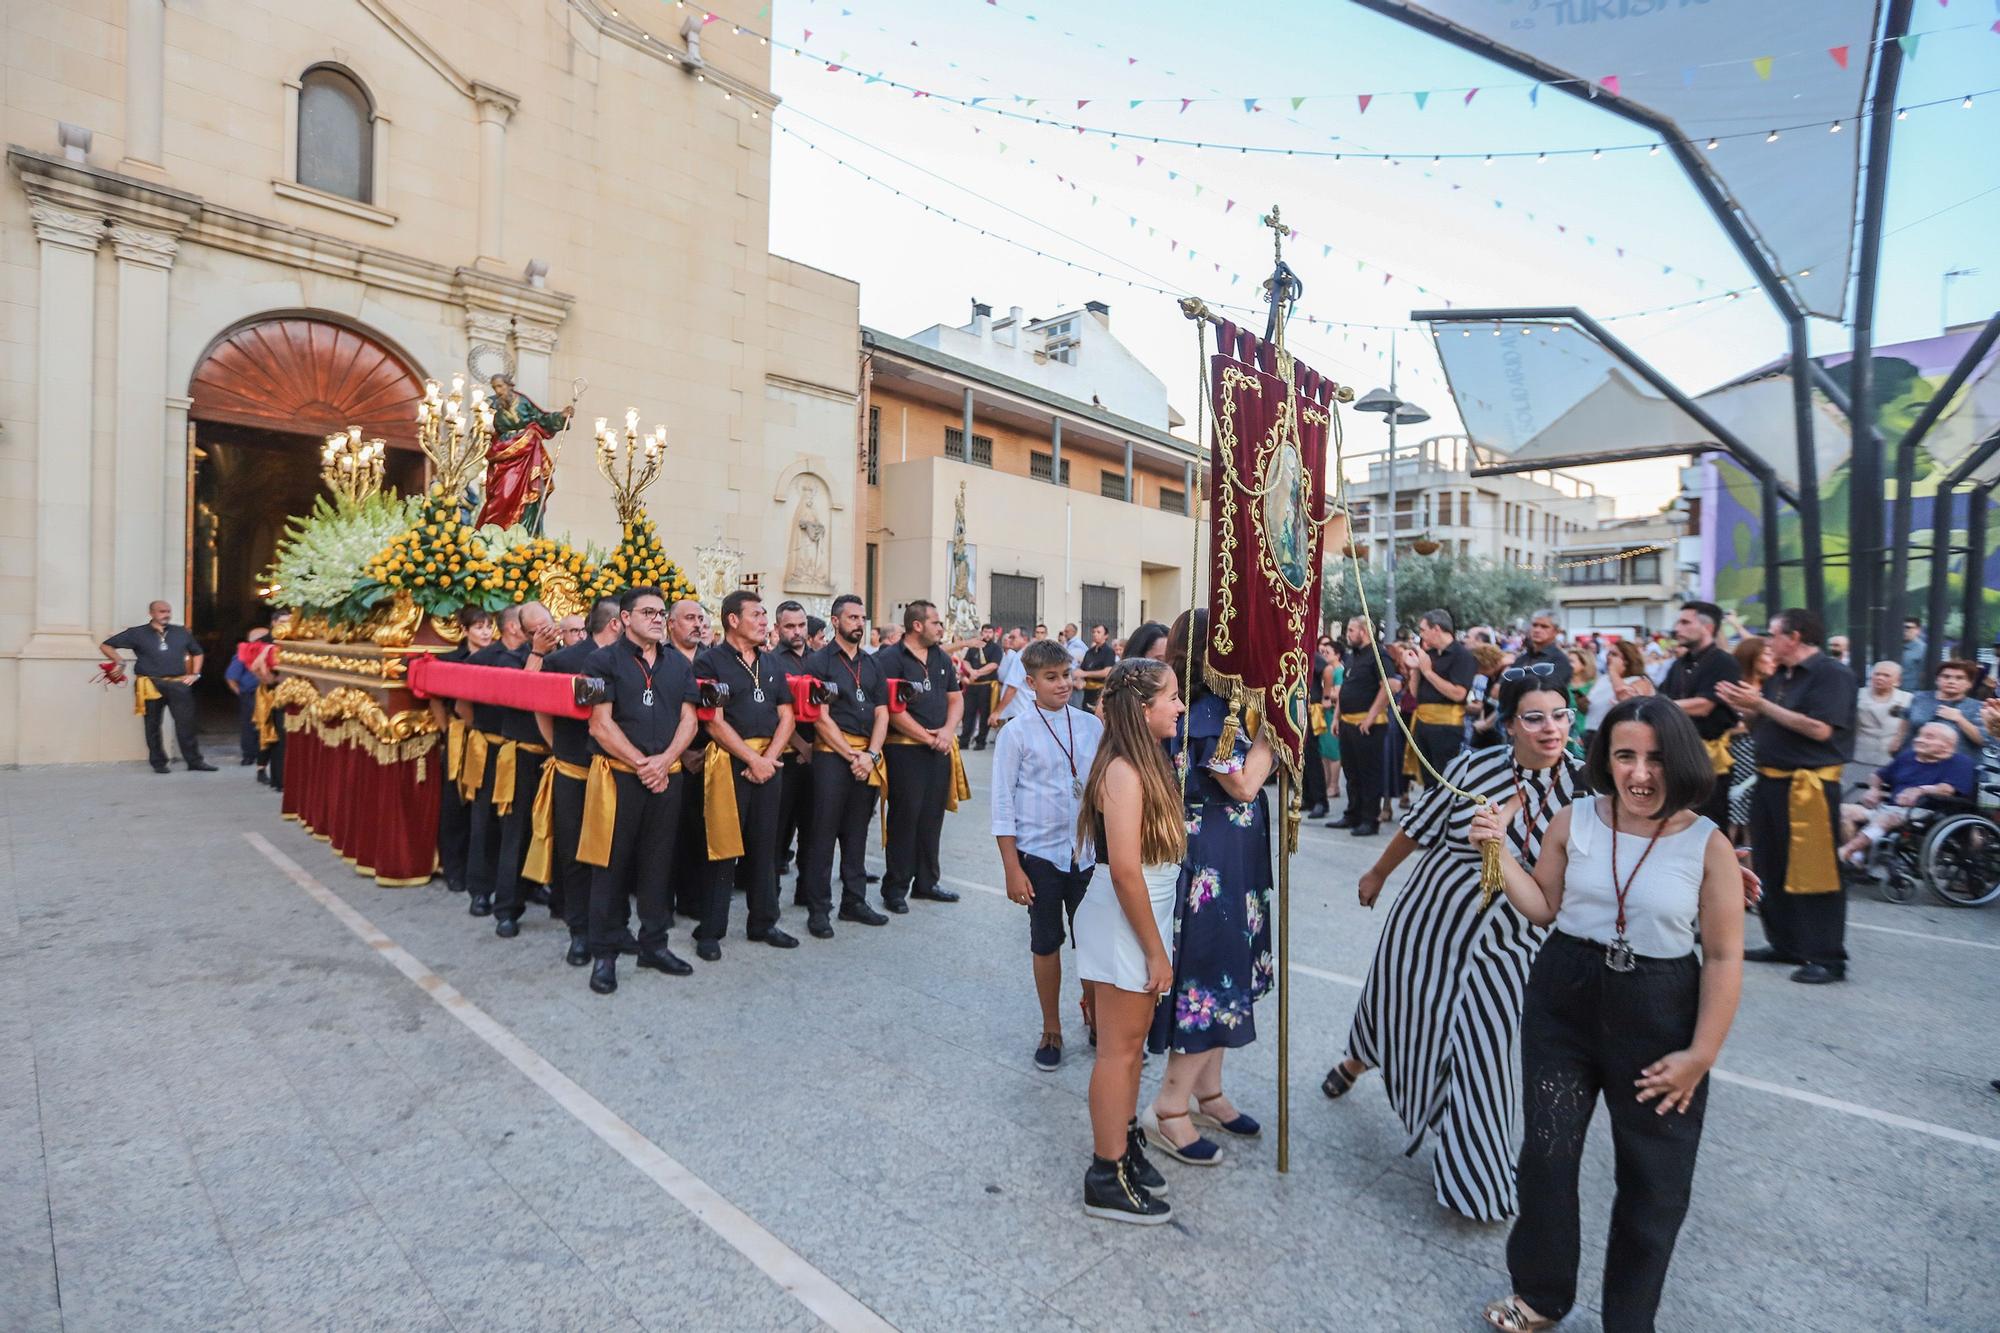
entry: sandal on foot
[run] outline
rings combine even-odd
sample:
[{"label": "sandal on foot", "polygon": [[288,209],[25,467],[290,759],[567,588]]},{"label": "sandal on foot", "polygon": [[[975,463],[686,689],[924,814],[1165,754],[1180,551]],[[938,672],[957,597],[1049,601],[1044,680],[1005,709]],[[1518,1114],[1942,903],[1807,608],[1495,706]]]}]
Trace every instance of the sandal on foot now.
[{"label": "sandal on foot", "polygon": [[1528,1333],[1553,1327],[1557,1321],[1536,1316],[1515,1295],[1489,1302],[1483,1309],[1483,1316],[1488,1325],[1505,1333]]},{"label": "sandal on foot", "polygon": [[1221,1147],[1205,1137],[1199,1137],[1185,1146],[1176,1145],[1163,1132],[1161,1125],[1163,1120],[1192,1119],[1187,1112],[1162,1115],[1149,1105],[1137,1118],[1148,1142],[1169,1157],[1184,1164],[1199,1166],[1212,1166],[1218,1164],[1223,1154]]},{"label": "sandal on foot", "polygon": [[1215,1129],[1239,1138],[1257,1138],[1261,1132],[1261,1124],[1249,1115],[1240,1113],[1226,1122],[1200,1109],[1204,1102],[1223,1099],[1223,1094],[1219,1093],[1211,1097],[1195,1097],[1195,1111],[1190,1116],[1191,1122],[1196,1125]]},{"label": "sandal on foot", "polygon": [[1350,1076],[1345,1069],[1346,1060],[1341,1060],[1331,1069],[1322,1083],[1322,1090],[1327,1099],[1338,1099],[1351,1090],[1361,1076],[1367,1072],[1365,1065],[1359,1073]]}]

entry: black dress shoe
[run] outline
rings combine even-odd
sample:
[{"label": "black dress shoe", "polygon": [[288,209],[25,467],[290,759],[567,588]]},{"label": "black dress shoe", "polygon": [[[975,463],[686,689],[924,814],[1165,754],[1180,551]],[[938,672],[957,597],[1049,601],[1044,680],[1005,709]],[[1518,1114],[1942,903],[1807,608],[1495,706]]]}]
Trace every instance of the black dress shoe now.
[{"label": "black dress shoe", "polygon": [[957,892],[944,889],[937,886],[915,889],[911,896],[916,899],[946,903],[953,903],[960,900],[960,896]]},{"label": "black dress shoe", "polygon": [[187,764],[188,771],[195,772],[213,772],[218,771],[216,767],[202,760],[197,760]]},{"label": "black dress shoe", "polygon": [[1327,821],[1324,826],[1330,829],[1348,829],[1356,826],[1356,822],[1352,814],[1343,814],[1339,819]]},{"label": "black dress shoe", "polygon": [[152,765],[152,769],[156,774],[165,775],[171,771],[169,765],[163,763]]},{"label": "black dress shoe", "polygon": [[496,936],[509,939],[517,937],[521,933],[518,918],[504,917],[496,918],[495,931]]},{"label": "black dress shoe", "polygon": [[1808,962],[1789,975],[1791,980],[1800,984],[1819,985],[1845,981],[1845,964],[1841,962],[1826,963]]},{"label": "black dress shoe", "polygon": [[790,949],[798,947],[797,939],[775,925],[762,934],[748,937],[752,942],[761,942],[775,948]]},{"label": "black dress shoe", "polygon": [[907,914],[910,910],[906,901],[902,900],[891,900],[885,899],[883,903],[883,910],[891,914],[900,915]]},{"label": "black dress shoe", "polygon": [[697,957],[706,962],[713,962],[720,961],[722,954],[719,942],[714,941],[702,940],[696,942],[696,949]]},{"label": "black dress shoe", "polygon": [[493,910],[490,895],[478,894],[472,896],[468,909],[469,914],[476,917],[483,917],[491,915]]},{"label": "black dress shoe", "polygon": [[1330,812],[1327,803],[1318,803],[1306,810],[1303,817],[1307,819],[1322,819]]},{"label": "black dress shoe", "polygon": [[829,921],[823,917],[809,918],[808,925],[808,931],[814,938],[824,940],[835,938],[835,932]]},{"label": "black dress shoe", "polygon": [[880,882],[880,875],[873,872],[865,872],[864,875],[865,882],[871,884]]},{"label": "black dress shoe", "polygon": [[1744,949],[1743,958],[1744,962],[1800,964],[1806,961],[1796,956],[1787,954],[1767,945]]},{"label": "black dress shoe", "polygon": [[592,968],[588,984],[591,991],[601,995],[609,995],[617,989],[616,958],[597,959]]},{"label": "black dress shoe", "polygon": [[255,757],[244,757],[240,759],[239,766],[253,766],[256,762]]},{"label": "black dress shoe", "polygon": [[1356,824],[1350,830],[1350,836],[1359,837],[1371,837],[1378,836],[1380,830],[1377,822],[1369,821]]},{"label": "black dress shoe", "polygon": [[536,885],[530,889],[526,896],[526,901],[532,904],[547,907],[551,901],[550,891],[546,885]]},{"label": "black dress shoe", "polygon": [[865,902],[844,902],[839,909],[838,916],[839,920],[874,926],[887,925],[888,917]]},{"label": "black dress shoe", "polygon": [[268,786],[270,782],[268,771],[260,768],[256,773],[255,778],[258,784]]},{"label": "black dress shoe", "polygon": [[692,975],[693,967],[664,946],[657,951],[640,950],[636,963],[640,968],[656,970],[668,975],[677,976]]},{"label": "black dress shoe", "polygon": [[571,966],[582,966],[591,962],[591,955],[585,936],[571,934],[568,950],[565,955],[565,962]]}]

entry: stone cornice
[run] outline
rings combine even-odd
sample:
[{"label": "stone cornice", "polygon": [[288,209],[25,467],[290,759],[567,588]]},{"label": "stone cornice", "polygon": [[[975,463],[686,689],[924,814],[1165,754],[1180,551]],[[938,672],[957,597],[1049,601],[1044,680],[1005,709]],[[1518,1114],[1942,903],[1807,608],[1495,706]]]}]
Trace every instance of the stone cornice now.
[{"label": "stone cornice", "polygon": [[765,378],[767,385],[779,387],[846,404],[855,404],[859,396],[856,390],[823,384],[767,371]]},{"label": "stone cornice", "polygon": [[33,204],[46,211],[96,217],[106,218],[173,237],[182,233],[203,207],[200,198],[152,182],[12,145],[6,158]]}]

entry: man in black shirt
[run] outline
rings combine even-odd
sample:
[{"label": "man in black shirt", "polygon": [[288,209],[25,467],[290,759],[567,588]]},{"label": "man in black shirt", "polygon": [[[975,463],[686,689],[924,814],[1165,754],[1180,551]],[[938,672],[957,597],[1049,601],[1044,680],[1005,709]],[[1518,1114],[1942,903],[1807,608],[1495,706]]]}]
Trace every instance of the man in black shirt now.
[{"label": "man in black shirt", "polygon": [[[492,914],[492,901],[500,871],[501,809],[496,808],[496,798],[511,803],[511,791],[502,797],[494,789],[501,748],[508,742],[502,730],[509,710],[496,704],[457,701],[457,714],[467,727],[459,784],[469,810],[466,885],[469,896],[468,914],[484,917]],[[496,615],[497,639],[467,658],[467,665],[504,669],[522,669],[527,655],[528,639],[521,626],[522,606],[508,606]]]},{"label": "man in black shirt", "polygon": [[817,937],[831,937],[831,872],[836,843],[840,850],[842,890],[839,919],[878,926],[888,919],[867,903],[865,859],[868,830],[879,783],[877,774],[889,727],[886,688],[881,661],[861,650],[868,619],[859,597],[845,593],[832,603],[833,641],[807,659],[807,672],[825,683],[832,697],[814,724],[812,840],[804,851],[799,883],[809,915],[809,930]]},{"label": "man in black shirt", "polygon": [[1759,774],[1752,792],[1750,831],[1753,865],[1765,888],[1759,913],[1768,945],[1745,950],[1745,961],[1798,963],[1790,979],[1809,985],[1845,980],[1845,892],[1835,856],[1842,768],[1853,754],[1858,685],[1851,670],[1821,651],[1825,629],[1817,614],[1790,607],[1772,619],[1767,645],[1779,667],[1756,691],[1738,683],[1717,685],[1719,700],[1749,718]]},{"label": "man in black shirt", "polygon": [[944,626],[932,602],[918,600],[905,606],[903,640],[876,655],[888,682],[899,682],[901,709],[892,707],[885,759],[887,790],[887,866],[882,888],[883,905],[892,913],[906,914],[908,897],[955,903],[959,894],[942,888],[939,848],[943,816],[948,806],[955,809],[962,775],[954,738],[964,705],[955,662],[940,648]]},{"label": "man in black shirt", "polygon": [[1724,617],[1719,607],[1707,602],[1690,602],[1681,607],[1673,631],[1684,651],[1671,666],[1661,686],[1661,695],[1674,701],[1689,715],[1708,750],[1716,780],[1710,798],[1700,811],[1727,833],[1730,824],[1728,812],[1732,762],[1727,739],[1736,722],[1736,713],[1716,695],[1719,684],[1740,682],[1742,672],[1733,654],[1717,644],[1716,633]]},{"label": "man in black shirt", "polygon": [[[500,825],[494,903],[497,936],[510,939],[519,935],[519,920],[528,901],[546,905],[551,901],[549,888],[529,881],[522,872],[532,838],[533,805],[549,750],[542,733],[539,715],[527,709],[503,708],[501,723],[502,745],[496,759],[494,804]],[[561,638],[551,613],[539,602],[522,605],[522,627],[528,638],[522,657],[523,670],[540,673],[548,656],[557,650]]]},{"label": "man in black shirt", "polygon": [[594,993],[609,994],[617,988],[616,960],[627,923],[627,895],[636,895],[640,924],[637,965],[672,975],[687,975],[693,969],[666,946],[670,916],[668,879],[679,822],[678,803],[688,798],[689,780],[679,770],[683,753],[697,729],[695,676],[686,657],[663,646],[667,611],[661,592],[652,586],[629,587],[620,597],[623,636],[585,658],[583,673],[605,681],[606,701],[593,706],[589,727],[593,750],[576,859],[591,866],[589,928],[593,965],[589,985]]},{"label": "man in black shirt", "polygon": [[[434,723],[446,737],[445,780],[441,786],[438,826],[438,859],[447,890],[454,892],[467,892],[470,821],[470,806],[460,787],[468,724],[457,715],[455,701],[435,694],[427,701]],[[494,640],[495,628],[492,616],[481,608],[464,608],[455,617],[463,637],[456,646],[437,656],[440,662],[463,663]]]},{"label": "man in black shirt", "polygon": [[[1574,672],[1567,654],[1559,643],[1560,629],[1556,613],[1548,609],[1535,612],[1529,625],[1526,648],[1517,656],[1512,665],[1526,668],[1546,661],[1552,670],[1540,678],[1548,683],[1548,688],[1565,693]],[[1489,686],[1489,695],[1498,692]]]},{"label": "man in black shirt", "polygon": [[[705,761],[711,749],[705,728],[698,726],[681,760],[692,794],[680,802],[681,816],[672,869],[673,912],[697,924],[705,907],[710,874],[707,852],[706,818],[701,795]],[[686,660],[692,673],[697,655],[709,644],[711,637],[708,613],[698,600],[684,599],[671,604],[667,624],[667,644]]]},{"label": "man in black shirt", "polygon": [[143,710],[144,731],[152,769],[161,775],[170,771],[162,737],[162,711],[172,712],[180,755],[189,771],[216,771],[201,755],[197,734],[196,706],[191,689],[200,677],[203,653],[199,643],[184,625],[170,623],[171,605],[164,600],[150,603],[148,623],[126,629],[99,644],[101,653],[117,669],[121,664],[120,649],[134,654],[135,692]]},{"label": "man in black shirt", "polygon": [[984,749],[987,741],[997,670],[1004,651],[999,644],[995,626],[985,625],[980,628],[979,642],[967,649],[964,660],[970,672],[962,686],[963,702],[960,748]]},{"label": "man in black shirt", "polygon": [[721,958],[720,942],[726,935],[733,889],[746,892],[747,938],[786,949],[797,947],[797,940],[781,929],[774,854],[782,790],[778,764],[794,728],[790,691],[776,655],[763,652],[768,617],[758,595],[748,589],[730,592],[721,603],[722,642],[704,649],[696,658],[697,676],[729,687],[729,701],[705,720],[712,747],[704,771],[704,800],[708,819],[709,883],[701,921],[695,932],[698,958],[713,962]]},{"label": "man in black shirt", "polygon": [[1428,764],[1417,767],[1424,785],[1433,785],[1464,746],[1465,701],[1478,670],[1471,651],[1454,639],[1452,616],[1442,609],[1432,609],[1419,618],[1418,635],[1421,648],[1407,648],[1403,664],[1415,682],[1416,712],[1412,731],[1418,750]]},{"label": "man in black shirt", "polygon": [[[1327,774],[1318,749],[1318,739],[1310,725],[1311,712],[1308,708],[1302,756],[1301,797],[1304,819],[1324,819],[1328,812]],[[1319,698],[1320,684],[1331,664],[1330,658],[1316,649],[1311,661],[1304,689],[1304,697],[1309,706]]]},{"label": "man in black shirt", "polygon": [[1090,642],[1080,662],[1084,684],[1083,693],[1085,711],[1095,713],[1105,678],[1116,663],[1116,654],[1109,640],[1108,627],[1101,623],[1090,626]]},{"label": "man in black shirt", "polygon": [[[811,736],[796,730],[780,759],[780,779],[781,787],[775,874],[783,876],[793,865],[795,844],[800,858],[810,837],[812,761]],[[773,655],[786,678],[807,676],[807,619],[802,604],[789,599],[778,606],[774,626],[777,642]],[[802,884],[795,893],[795,905],[805,905]]]},{"label": "man in black shirt", "polygon": [[1379,831],[1384,757],[1380,734],[1374,730],[1385,717],[1390,704],[1372,641],[1372,627],[1368,617],[1356,615],[1347,622],[1345,634],[1348,650],[1337,706],[1341,763],[1348,787],[1348,805],[1340,820],[1329,821],[1327,827],[1351,829],[1352,836],[1375,836]]},{"label": "man in black shirt", "polygon": [[[549,825],[546,829],[537,827],[524,875],[541,878],[550,885],[551,911],[563,917],[571,937],[565,961],[576,967],[591,962],[589,943],[590,869],[576,859],[591,752],[588,720],[537,712],[535,720],[551,753],[543,769],[542,786],[548,790]],[[584,636],[543,660],[543,672],[565,675],[587,675],[584,666],[593,653],[618,641],[623,632],[617,600],[607,598],[596,602],[583,625]],[[535,808],[540,809],[544,798],[538,791]]]}]

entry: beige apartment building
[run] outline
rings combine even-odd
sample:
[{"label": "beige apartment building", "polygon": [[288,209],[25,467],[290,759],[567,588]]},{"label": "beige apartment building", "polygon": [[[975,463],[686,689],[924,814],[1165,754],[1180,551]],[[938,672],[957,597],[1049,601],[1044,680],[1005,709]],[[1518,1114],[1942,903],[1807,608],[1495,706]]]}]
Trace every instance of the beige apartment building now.
[{"label": "beige apartment building", "polygon": [[512,366],[521,390],[552,411],[582,388],[577,427],[564,436],[548,530],[609,545],[616,521],[592,460],[590,421],[632,408],[670,432],[665,476],[648,498],[668,551],[691,569],[824,605],[858,549],[854,454],[859,323],[856,285],[768,253],[772,105],[769,47],[728,21],[753,17],[751,0],[694,8],[591,0],[229,0],[10,0],[0,8],[0,127],[9,167],[0,180],[0,764],[136,758],[143,750],[129,695],[89,684],[97,643],[165,596],[204,640],[214,675],[257,608],[255,583],[287,516],[312,502],[320,436],[354,423],[390,441],[394,479],[421,485],[413,412],[424,380]]},{"label": "beige apartment building", "polygon": [[979,622],[1021,626],[1105,623],[1118,638],[1147,619],[1169,620],[1189,604],[1198,533],[1190,507],[1200,466],[1195,445],[1166,429],[1180,420],[1167,404],[1165,388],[1110,333],[1110,308],[1095,302],[1082,309],[1030,321],[1018,309],[997,322],[982,304],[966,327],[939,326],[907,339],[863,328],[857,506],[863,535],[855,581],[884,620],[908,601],[925,597],[946,608],[951,586],[951,545],[963,493],[965,539],[971,553],[970,589]]}]

